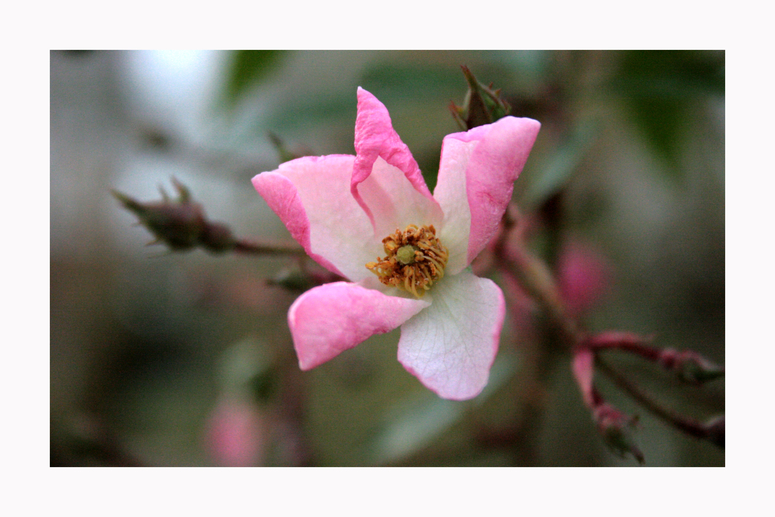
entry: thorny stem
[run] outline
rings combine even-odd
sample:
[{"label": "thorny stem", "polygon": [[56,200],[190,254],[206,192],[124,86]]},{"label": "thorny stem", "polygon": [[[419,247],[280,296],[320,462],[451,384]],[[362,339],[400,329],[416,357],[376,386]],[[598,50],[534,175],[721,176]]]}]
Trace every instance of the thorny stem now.
[{"label": "thorny stem", "polygon": [[[574,319],[567,314],[554,279],[546,264],[528,251],[523,240],[518,237],[515,242],[509,242],[509,238],[517,223],[515,209],[511,207],[503,216],[501,233],[493,249],[497,267],[503,274],[512,278],[543,308],[550,327],[556,329],[564,349],[569,351],[584,346],[598,357],[598,351],[608,348],[616,348],[637,354],[668,368],[673,366],[672,352],[645,345],[643,338],[623,339],[612,345],[596,343],[582,330]],[[718,425],[704,424],[662,406],[630,380],[598,358],[596,362],[603,373],[609,376],[622,389],[646,408],[676,428],[692,436],[708,440],[723,448],[723,421]],[[528,412],[530,417],[523,421],[512,436],[517,436],[535,426],[536,412]],[[544,380],[549,367],[548,350],[535,352],[544,357],[543,374],[537,372],[536,380]],[[642,462],[638,449],[633,446],[630,450]],[[605,403],[593,387],[599,404]],[[626,337],[631,335],[621,334]]]},{"label": "thorny stem", "polygon": [[598,356],[596,359],[596,363],[600,370],[629,395],[647,409],[674,427],[690,435],[698,438],[712,440],[711,431],[702,423],[689,417],[686,417],[670,409],[663,406],[656,401],[635,383]]},{"label": "thorny stem", "polygon": [[607,350],[619,350],[633,354],[652,362],[666,370],[675,372],[680,380],[694,384],[699,384],[724,376],[725,367],[716,365],[696,352],[689,350],[680,351],[670,348],[658,348],[648,344],[653,338],[640,336],[625,332],[606,332],[592,337],[584,341],[583,346],[595,352]]}]

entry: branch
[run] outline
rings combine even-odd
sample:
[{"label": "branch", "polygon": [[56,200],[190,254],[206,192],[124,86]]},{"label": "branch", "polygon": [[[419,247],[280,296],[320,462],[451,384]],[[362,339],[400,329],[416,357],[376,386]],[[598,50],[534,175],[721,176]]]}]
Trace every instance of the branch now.
[{"label": "branch", "polygon": [[724,449],[725,440],[724,419],[715,419],[706,423],[702,423],[692,418],[684,416],[677,412],[663,406],[631,380],[612,367],[605,361],[597,356],[597,364],[602,372],[634,399],[651,412],[676,428],[694,437],[707,440]]}]

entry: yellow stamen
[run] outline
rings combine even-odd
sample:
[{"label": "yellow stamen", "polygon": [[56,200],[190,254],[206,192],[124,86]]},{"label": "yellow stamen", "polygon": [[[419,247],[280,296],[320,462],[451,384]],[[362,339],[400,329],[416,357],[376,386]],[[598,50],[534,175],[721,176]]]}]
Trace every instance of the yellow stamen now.
[{"label": "yellow stamen", "polygon": [[436,235],[436,231],[433,225],[427,225],[420,228],[414,225],[409,225],[403,230],[398,229],[382,241],[386,255],[385,259],[377,257],[377,262],[369,262],[365,266],[378,276],[381,283],[388,286],[401,288],[419,298],[436,282],[443,277],[446,264],[449,256],[448,251],[440,242]]}]

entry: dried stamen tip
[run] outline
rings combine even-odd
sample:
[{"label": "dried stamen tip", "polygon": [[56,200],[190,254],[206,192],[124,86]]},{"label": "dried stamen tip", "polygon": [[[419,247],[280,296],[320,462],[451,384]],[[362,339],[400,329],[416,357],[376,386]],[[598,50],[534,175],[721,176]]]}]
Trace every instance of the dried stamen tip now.
[{"label": "dried stamen tip", "polygon": [[444,270],[449,256],[447,250],[435,235],[436,231],[433,225],[427,225],[420,228],[414,225],[410,225],[404,230],[398,230],[382,240],[387,257],[377,258],[377,262],[366,263],[366,267],[378,276],[380,281],[387,286],[398,287],[411,293],[419,299],[437,281],[443,278]]}]

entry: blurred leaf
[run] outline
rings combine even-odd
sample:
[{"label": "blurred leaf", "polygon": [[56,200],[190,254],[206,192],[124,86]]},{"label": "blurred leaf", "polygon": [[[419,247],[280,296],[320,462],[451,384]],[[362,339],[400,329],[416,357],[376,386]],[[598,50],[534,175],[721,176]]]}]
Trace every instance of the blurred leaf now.
[{"label": "blurred leaf", "polygon": [[723,52],[717,51],[629,51],[624,53],[617,77],[613,80],[613,85],[619,92],[634,98],[652,98],[686,100],[711,95],[723,96],[725,92],[725,57]]},{"label": "blurred leaf", "polygon": [[355,87],[350,91],[345,91],[332,95],[317,95],[313,97],[296,99],[292,106],[284,106],[280,109],[273,110],[266,122],[256,127],[256,131],[265,132],[265,127],[269,127],[277,133],[290,133],[295,132],[302,128],[311,128],[328,127],[332,125],[344,125],[352,132],[356,115],[356,100]]},{"label": "blurred leaf", "polygon": [[679,101],[664,99],[632,99],[629,103],[630,115],[643,134],[646,141],[655,153],[665,162],[666,168],[657,170],[663,170],[668,173],[670,178],[674,180],[680,180],[682,176],[680,164],[680,151],[684,142],[684,132],[686,119],[689,115],[685,105]]},{"label": "blurred leaf", "polygon": [[481,404],[501,387],[515,373],[517,361],[515,356],[501,353],[497,358],[491,370],[488,384],[480,395],[471,401],[461,402],[443,399],[427,390],[396,405],[386,418],[386,423],[368,444],[367,451],[373,457],[373,464],[385,464],[399,461],[429,445],[439,435],[461,420],[468,408]]},{"label": "blurred leaf", "polygon": [[624,54],[618,74],[611,83],[613,93],[622,97],[632,118],[643,134],[647,142],[658,156],[662,158],[666,166],[665,171],[676,181],[682,176],[679,161],[681,150],[694,107],[709,96],[725,96],[725,74],[724,53],[719,51],[629,51]]},{"label": "blurred leaf", "polygon": [[597,124],[583,123],[576,126],[546,166],[538,173],[533,175],[525,193],[523,202],[525,206],[536,207],[541,205],[548,199],[559,192],[570,178],[589,149],[597,134]]},{"label": "blurred leaf", "polygon": [[407,64],[392,62],[383,62],[366,70],[362,77],[362,86],[371,92],[380,92],[380,100],[384,103],[390,103],[396,100],[405,101],[409,98],[426,102],[429,98],[441,100],[440,108],[444,108],[452,96],[456,98],[462,96],[457,92],[462,92],[465,84],[459,77],[459,72],[457,68],[445,65],[436,67],[430,66],[426,63]]},{"label": "blurred leaf", "polygon": [[269,75],[276,68],[285,51],[275,50],[238,50],[232,52],[232,56],[224,91],[224,100],[229,108],[233,108],[239,101],[251,88]]},{"label": "blurred leaf", "polygon": [[232,345],[223,352],[219,359],[217,371],[217,378],[220,389],[227,392],[240,392],[248,388],[252,388],[256,390],[265,388],[272,373],[272,360],[266,356],[266,352],[262,342],[258,337],[248,336]]},{"label": "blurred leaf", "polygon": [[495,66],[505,65],[511,73],[503,72],[499,73],[497,77],[508,77],[508,83],[500,82],[499,87],[508,87],[509,91],[526,93],[539,91],[548,79],[552,68],[554,52],[544,50],[529,50],[513,51],[498,51],[488,52],[485,57],[492,60]]}]

